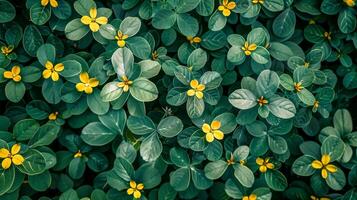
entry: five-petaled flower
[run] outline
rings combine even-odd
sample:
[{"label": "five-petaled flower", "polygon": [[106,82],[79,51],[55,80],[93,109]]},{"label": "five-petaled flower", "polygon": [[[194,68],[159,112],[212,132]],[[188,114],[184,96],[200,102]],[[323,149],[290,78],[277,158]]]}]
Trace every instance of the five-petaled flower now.
[{"label": "five-petaled flower", "polygon": [[222,12],[223,15],[227,17],[230,16],[231,12],[231,10],[232,10],[236,7],[236,3],[234,2],[229,2],[229,0],[223,0],[221,5],[218,8],[218,10]]},{"label": "five-petaled flower", "polygon": [[253,5],[254,4],[259,4],[257,3],[264,4],[264,0],[252,0]]},{"label": "five-petaled flower", "polygon": [[324,36],[326,39],[331,40],[332,39],[331,34],[331,32],[324,32]]},{"label": "five-petaled flower", "polygon": [[11,70],[12,71],[5,71],[3,74],[4,78],[11,79],[16,82],[22,81],[21,80],[21,74],[20,76],[21,68],[18,66],[13,66]]},{"label": "five-petaled flower", "polygon": [[108,20],[108,18],[106,17],[98,17],[97,19],[97,9],[95,8],[91,8],[89,12],[89,16],[82,16],[81,21],[83,24],[88,25],[89,25],[90,30],[93,32],[97,32],[99,30],[100,26],[100,25],[107,24]]},{"label": "five-petaled flower", "polygon": [[86,72],[84,72],[79,75],[79,77],[81,82],[76,84],[76,87],[77,91],[82,92],[84,91],[87,94],[91,94],[93,92],[93,88],[98,86],[99,85],[99,81],[95,78],[90,78],[88,73]]},{"label": "five-petaled flower", "polygon": [[135,197],[133,198],[139,199],[141,196],[141,192],[144,188],[144,187],[143,183],[141,183],[137,184],[134,180],[131,180],[129,184],[130,186],[131,187],[127,189],[127,193],[128,195],[132,195]]},{"label": "five-petaled flower", "polygon": [[7,56],[13,51],[14,47],[15,46],[10,45],[8,46],[2,46],[1,49],[1,53],[5,55],[6,56]]},{"label": "five-petaled flower", "polygon": [[51,77],[53,81],[58,81],[59,79],[59,72],[63,71],[64,69],[64,65],[61,63],[59,63],[54,66],[52,62],[51,61],[47,61],[45,65],[45,69],[42,74],[43,76],[43,78],[47,79]]},{"label": "five-petaled flower", "polygon": [[191,36],[187,36],[187,40],[192,44],[196,43],[197,44],[201,42],[201,38],[197,36],[193,37]]},{"label": "five-petaled flower", "polygon": [[302,86],[302,82],[295,82],[294,84],[294,88],[296,92],[301,92],[304,87]]},{"label": "five-petaled flower", "polygon": [[335,165],[331,164],[329,164],[331,160],[331,157],[327,154],[325,154],[321,156],[321,161],[317,160],[315,160],[311,163],[311,167],[315,169],[321,169],[321,175],[325,180],[328,176],[328,172],[333,173],[335,173],[337,171],[337,167]]},{"label": "five-petaled flower", "polygon": [[187,93],[188,96],[196,96],[198,99],[202,99],[204,95],[203,94],[204,88],[205,90],[205,85],[203,84],[199,84],[199,82],[195,79],[190,81],[190,85],[191,89],[188,90]]},{"label": "five-petaled flower", "polygon": [[56,120],[59,113],[57,112],[52,112],[54,113],[50,113],[50,116],[49,114],[48,119],[52,121]]},{"label": "five-petaled flower", "polygon": [[253,43],[254,44],[250,44],[246,41],[244,44],[244,46],[242,46],[242,50],[243,50],[246,56],[252,55],[250,54],[257,49],[257,45]]},{"label": "five-petaled flower", "polygon": [[258,99],[257,100],[258,104],[261,106],[263,106],[269,103],[268,100],[267,100],[262,96]]},{"label": "five-petaled flower", "polygon": [[58,3],[57,0],[41,0],[41,5],[43,6],[47,6],[48,4],[52,5],[50,6],[54,8],[58,7]]},{"label": "five-petaled flower", "polygon": [[346,4],[346,5],[350,7],[354,7],[355,5],[355,1],[357,0],[343,0]]},{"label": "five-petaled flower", "polygon": [[0,151],[0,158],[2,158],[3,159],[1,164],[3,169],[9,169],[12,163],[15,165],[21,165],[25,160],[23,156],[19,154],[19,153],[21,149],[21,145],[19,144],[14,144],[11,148],[11,153],[8,149],[4,148],[1,148]]},{"label": "five-petaled flower", "polygon": [[256,164],[259,165],[259,171],[263,173],[264,173],[269,169],[274,169],[275,165],[273,163],[269,162],[270,160],[270,158],[269,157],[264,159],[259,157],[257,158],[256,159]]},{"label": "five-petaled flower", "polygon": [[117,85],[118,87],[123,88],[123,91],[126,92],[128,91],[130,86],[133,82],[130,80],[124,75],[123,77],[122,75],[122,82],[119,82]]},{"label": "five-petaled flower", "polygon": [[125,41],[129,36],[127,34],[123,34],[120,30],[116,33],[118,34],[115,36],[116,41],[117,39],[117,44],[120,48],[124,47],[126,43]]},{"label": "five-petaled flower", "polygon": [[224,137],[224,133],[218,129],[222,126],[221,125],[220,121],[212,121],[210,125],[206,123],[205,122],[202,126],[202,130],[206,135],[205,137],[207,142],[212,142],[215,140],[213,139],[222,140]]},{"label": "five-petaled flower", "polygon": [[248,195],[250,196],[243,196],[242,200],[256,200],[257,199],[257,195],[253,194]]}]

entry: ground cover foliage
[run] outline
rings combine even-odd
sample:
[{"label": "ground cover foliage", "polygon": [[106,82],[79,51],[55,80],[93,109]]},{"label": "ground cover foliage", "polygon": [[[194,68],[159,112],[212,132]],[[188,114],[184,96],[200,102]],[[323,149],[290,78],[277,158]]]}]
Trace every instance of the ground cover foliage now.
[{"label": "ground cover foliage", "polygon": [[247,200],[298,199],[302,200],[357,199],[357,136],[355,119],[357,86],[356,57],[357,40],[355,0],[104,0],[0,0],[0,200],[28,199],[91,200],[134,199],[170,200],[179,199],[240,199]]}]

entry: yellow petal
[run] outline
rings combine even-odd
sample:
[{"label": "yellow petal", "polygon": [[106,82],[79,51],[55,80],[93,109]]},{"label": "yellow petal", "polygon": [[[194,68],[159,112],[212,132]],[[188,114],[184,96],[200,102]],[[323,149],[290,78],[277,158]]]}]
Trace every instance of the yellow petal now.
[{"label": "yellow petal", "polygon": [[223,15],[227,17],[230,16],[231,12],[230,10],[225,8],[222,13]]},{"label": "yellow petal", "polygon": [[91,18],[93,18],[93,19],[97,17],[97,9],[95,8],[91,8],[89,12]]},{"label": "yellow petal", "polygon": [[139,184],[138,184],[136,188],[139,190],[143,190],[144,189],[144,185],[141,183]]},{"label": "yellow petal", "polygon": [[191,88],[195,88],[193,89],[197,88],[197,87],[199,84],[197,80],[195,79],[193,80],[191,80],[190,83]]},{"label": "yellow petal", "polygon": [[205,133],[210,133],[211,132],[211,128],[210,128],[209,124],[205,123],[202,125],[202,131]]},{"label": "yellow petal", "polygon": [[1,148],[0,151],[0,158],[7,158],[8,157],[10,153],[7,149],[3,148]]},{"label": "yellow petal", "polygon": [[264,163],[264,159],[263,159],[259,157],[257,158],[256,159],[256,164],[261,165],[265,164]]},{"label": "yellow petal", "polygon": [[79,77],[81,82],[84,83],[88,83],[89,81],[89,74],[86,72],[84,72],[80,74]]},{"label": "yellow petal", "polygon": [[49,120],[56,120],[57,118],[57,114],[55,113],[51,113],[48,117]]},{"label": "yellow petal", "polygon": [[262,164],[259,168],[259,171],[263,173],[265,173],[267,171],[267,167],[263,165]]},{"label": "yellow petal", "polygon": [[85,89],[84,90],[86,94],[91,94],[93,92],[93,88],[91,87],[85,87]]},{"label": "yellow petal", "polygon": [[327,178],[328,174],[327,170],[326,169],[322,169],[321,171],[321,175],[325,180]]},{"label": "yellow petal", "polygon": [[244,52],[246,56],[250,56],[251,55],[251,51],[248,50],[244,51]]},{"label": "yellow petal", "polygon": [[54,8],[58,7],[58,3],[57,0],[50,0],[50,5]]},{"label": "yellow petal", "polygon": [[53,81],[58,81],[59,80],[59,76],[58,72],[54,71],[53,73],[52,71],[51,77]]},{"label": "yellow petal", "polygon": [[214,138],[214,135],[213,134],[209,132],[210,133],[206,133],[206,141],[209,142],[213,142]]},{"label": "yellow petal", "polygon": [[53,69],[53,65],[52,62],[48,61],[45,63],[45,68],[48,69]]},{"label": "yellow petal", "polygon": [[248,50],[251,51],[252,51],[256,50],[257,46],[256,44],[252,44],[248,46]]},{"label": "yellow petal", "polygon": [[199,91],[203,91],[205,89],[205,85],[203,84],[199,84],[196,89]]},{"label": "yellow petal", "polygon": [[220,5],[218,8],[219,11],[222,11],[226,8],[222,5]]},{"label": "yellow petal", "polygon": [[92,32],[97,32],[98,31],[100,27],[98,23],[94,22],[91,22],[89,25],[90,28]]},{"label": "yellow petal", "polygon": [[201,42],[201,38],[199,37],[194,37],[193,40],[194,43],[200,43]]},{"label": "yellow petal", "polygon": [[218,130],[221,126],[221,125],[220,121],[215,120],[211,122],[211,128],[214,130]]},{"label": "yellow petal", "polygon": [[223,0],[222,3],[225,7],[228,3],[228,0]]},{"label": "yellow petal", "polygon": [[81,92],[84,91],[85,87],[85,84],[83,83],[77,83],[76,86],[77,91]]},{"label": "yellow petal", "polygon": [[82,16],[81,18],[81,22],[86,25],[89,25],[92,21],[92,19],[88,16]]},{"label": "yellow petal", "polygon": [[52,72],[51,70],[47,69],[45,70],[44,70],[42,74],[43,78],[47,79],[51,76]]},{"label": "yellow petal", "polygon": [[54,68],[56,70],[54,71],[60,72],[64,70],[64,66],[63,63],[59,63],[57,64],[56,64]]},{"label": "yellow petal", "polygon": [[12,158],[12,162],[16,165],[21,165],[24,161],[25,160],[23,156],[18,154],[16,156],[15,154]]},{"label": "yellow petal", "polygon": [[117,45],[121,48],[125,46],[126,42],[123,40],[118,40],[117,43]]},{"label": "yellow petal", "polygon": [[104,25],[102,24],[107,24],[108,20],[106,17],[100,17],[95,20],[98,24]]},{"label": "yellow petal", "polygon": [[133,194],[134,198],[139,199],[141,196],[141,192],[137,190],[134,191],[134,196]]},{"label": "yellow petal", "polygon": [[129,86],[128,85],[124,85],[123,90],[125,92],[127,92],[129,90]]},{"label": "yellow petal", "polygon": [[90,78],[89,81],[89,86],[94,87],[98,86],[99,85],[99,81],[95,78]]},{"label": "yellow petal", "polygon": [[266,166],[268,169],[273,169],[274,168],[274,164],[272,163],[267,163]]},{"label": "yellow petal", "polygon": [[222,131],[218,130],[215,130],[212,132],[214,136],[217,140],[222,140],[224,137],[224,133]]},{"label": "yellow petal", "polygon": [[256,200],[257,199],[257,195],[253,194],[252,194],[250,195],[249,196],[249,200]]},{"label": "yellow petal", "polygon": [[47,6],[47,5],[49,2],[49,0],[41,0],[41,5],[43,6]]},{"label": "yellow petal", "polygon": [[19,75],[15,75],[17,76],[13,77],[13,79],[16,83],[17,82],[21,81],[21,76]]},{"label": "yellow petal", "polygon": [[334,173],[337,171],[337,167],[336,166],[332,164],[328,164],[326,167],[326,168],[329,172]]},{"label": "yellow petal", "polygon": [[4,78],[11,79],[13,78],[12,73],[11,71],[5,71],[3,74]]},{"label": "yellow petal", "polygon": [[187,91],[187,95],[190,96],[194,96],[196,92],[194,91],[196,90],[191,89]]},{"label": "yellow petal", "polygon": [[128,188],[127,190],[127,194],[130,195],[132,195],[134,193],[134,189],[132,188]]},{"label": "yellow petal", "polygon": [[11,154],[14,155],[20,152],[21,148],[21,145],[17,144],[14,144],[11,148]]},{"label": "yellow petal", "polygon": [[323,165],[319,160],[314,160],[311,164],[312,168],[316,169],[320,169],[324,166]]},{"label": "yellow petal", "polygon": [[10,158],[6,158],[2,161],[1,165],[2,163],[2,168],[4,169],[8,169],[11,165],[11,159]]},{"label": "yellow petal", "polygon": [[202,99],[204,95],[203,96],[203,92],[197,91],[195,94],[198,99]]},{"label": "yellow petal", "polygon": [[12,74],[15,75],[19,75],[21,71],[21,68],[18,66],[14,66],[11,71],[12,71]]},{"label": "yellow petal", "polygon": [[236,3],[234,2],[230,2],[227,4],[227,8],[231,10],[235,8],[236,7]]},{"label": "yellow petal", "polygon": [[249,200],[249,197],[247,196],[245,196],[241,199],[244,200]]},{"label": "yellow petal", "polygon": [[122,88],[126,85],[125,84],[124,82],[120,82],[116,84],[118,85],[117,86]]},{"label": "yellow petal", "polygon": [[129,36],[125,34],[125,35],[122,36],[123,41],[124,40],[128,38]]},{"label": "yellow petal", "polygon": [[325,155],[322,155],[321,161],[323,165],[327,165],[330,161],[331,159],[329,155],[327,154],[323,154]]},{"label": "yellow petal", "polygon": [[131,180],[129,183],[130,187],[132,188],[136,188],[136,184],[137,185],[135,181]]}]

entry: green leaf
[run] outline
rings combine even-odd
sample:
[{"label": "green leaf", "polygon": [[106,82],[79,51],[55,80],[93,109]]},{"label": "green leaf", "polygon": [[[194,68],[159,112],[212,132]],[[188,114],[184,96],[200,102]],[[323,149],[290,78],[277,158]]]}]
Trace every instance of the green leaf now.
[{"label": "green leaf", "polygon": [[174,164],[179,167],[186,167],[190,164],[190,160],[189,156],[185,150],[181,148],[175,147],[170,149],[170,159],[173,163]]},{"label": "green leaf", "polygon": [[315,101],[315,97],[313,95],[310,91],[304,88],[305,89],[303,89],[299,92],[297,92],[298,98],[304,103],[309,106],[312,106],[313,105]]},{"label": "green leaf", "polygon": [[190,118],[196,118],[200,117],[203,113],[205,108],[205,105],[203,99],[199,99],[195,96],[187,99],[186,109],[187,113],[188,114]]},{"label": "green leaf", "polygon": [[349,9],[344,9],[339,13],[338,18],[338,26],[341,31],[342,32],[348,34],[346,33],[350,33],[354,31],[356,27],[357,20],[355,15],[355,11],[353,9],[347,8]]},{"label": "green leaf", "polygon": [[187,63],[187,65],[189,68],[192,67],[192,70],[195,71],[196,71],[204,67],[207,62],[208,59],[207,54],[205,51],[200,48],[198,48],[193,51],[188,58]]},{"label": "green leaf", "polygon": [[124,129],[126,124],[126,114],[124,110],[120,109],[121,110],[111,110],[104,115],[99,115],[98,117],[102,124],[114,132],[118,132],[119,134],[123,134]]},{"label": "green leaf", "polygon": [[120,48],[115,51],[112,56],[111,59],[112,64],[114,69],[118,76],[119,77],[123,77],[124,75],[130,78],[129,74],[131,73],[133,64],[134,64],[134,57],[132,53],[129,48],[123,47],[125,48]]},{"label": "green leaf", "polygon": [[210,17],[208,23],[208,28],[213,31],[218,31],[222,30],[225,26],[227,22],[227,18],[220,13],[219,11],[215,11]]},{"label": "green leaf", "polygon": [[294,117],[296,113],[296,109],[294,104],[289,100],[285,98],[281,97],[276,97],[272,98],[267,106],[270,112],[277,117],[284,119],[289,119]]},{"label": "green leaf", "polygon": [[345,145],[343,141],[339,138],[335,136],[328,136],[322,143],[321,149],[321,153],[322,155],[326,154],[330,156],[330,162],[332,162],[341,158],[342,154],[344,153]]},{"label": "green leaf", "polygon": [[249,109],[257,105],[257,98],[253,93],[246,89],[240,89],[236,90],[232,93],[229,96],[229,102],[235,107],[239,109],[243,109],[244,110]]},{"label": "green leaf", "polygon": [[122,88],[117,86],[117,85],[119,82],[114,81],[116,82],[110,82],[105,85],[104,86],[101,91],[100,95],[102,99],[103,102],[109,102],[114,101],[119,98],[122,94],[123,93],[123,89]]},{"label": "green leaf", "polygon": [[128,120],[127,121],[127,126],[130,131],[137,135],[145,135],[154,132],[156,129],[154,122],[148,117],[146,116],[129,116]]},{"label": "green leaf", "polygon": [[57,137],[57,136],[60,131],[60,127],[52,124],[46,124],[42,126],[41,126],[36,133],[30,140],[28,144],[29,144],[31,148],[48,145],[52,143]]},{"label": "green leaf", "polygon": [[157,133],[155,132],[153,132],[143,140],[140,146],[140,154],[144,161],[151,162],[156,160],[161,154],[162,150],[163,150],[162,145]]},{"label": "green leaf", "polygon": [[[10,168],[6,170],[2,169],[0,171],[0,195],[3,195],[10,190],[14,183],[15,179],[15,167],[10,167]],[[0,4],[1,6],[1,2]]]},{"label": "green leaf", "polygon": [[256,82],[256,87],[257,93],[265,98],[268,98],[275,94],[279,86],[280,80],[278,75],[276,72],[268,70],[263,70],[259,75]]},{"label": "green leaf", "polygon": [[137,63],[140,65],[141,69],[141,77],[143,77],[149,79],[154,77],[158,75],[161,69],[161,66],[159,62],[150,60],[144,60]]},{"label": "green leaf", "polygon": [[93,93],[87,96],[87,102],[88,106],[92,112],[98,115],[102,115],[108,112],[110,106],[108,102],[103,102],[98,89],[94,89]]},{"label": "green leaf", "polygon": [[9,2],[4,0],[1,0],[0,3],[0,23],[4,23],[12,21],[15,18],[16,14],[16,10],[14,6]]},{"label": "green leaf", "polygon": [[30,18],[33,23],[37,25],[42,25],[46,23],[50,18],[51,14],[51,10],[49,7],[45,7],[43,6],[39,3],[35,3],[30,9]]},{"label": "green leaf", "polygon": [[27,25],[24,31],[23,38],[23,45],[24,49],[29,56],[35,57],[38,49],[44,42],[40,32],[34,25]]},{"label": "green leaf", "polygon": [[280,61],[286,61],[291,57],[294,55],[294,54],[290,48],[286,45],[278,42],[271,42],[270,44],[269,51],[273,58]]},{"label": "green leaf", "polygon": [[136,37],[129,38],[126,43],[129,49],[132,50],[133,54],[137,57],[141,58],[142,59],[146,59],[150,58],[151,54],[151,48],[149,43],[143,37],[135,36]]},{"label": "green leaf", "polygon": [[334,115],[333,120],[334,127],[342,137],[349,133],[351,133],[353,129],[352,118],[348,110],[344,109],[338,109]]},{"label": "green leaf", "polygon": [[268,144],[272,152],[278,154],[282,154],[286,153],[288,149],[288,145],[286,141],[283,137],[279,136],[269,136],[268,139]]},{"label": "green leaf", "polygon": [[23,161],[22,165],[18,165],[17,168],[18,169],[23,173],[29,175],[35,175],[40,174],[44,172],[46,167],[46,161],[42,154],[37,150],[33,149],[29,149],[23,154],[22,154],[24,158],[24,163]]},{"label": "green leaf", "polygon": [[134,79],[133,83],[130,88],[130,93],[136,100],[144,102],[149,102],[155,100],[158,96],[158,90],[156,87],[156,85],[147,79],[143,78],[139,78],[135,80]]},{"label": "green leaf", "polygon": [[328,171],[328,175],[326,181],[327,185],[333,189],[334,190],[342,190],[346,184],[346,178],[344,172],[339,168],[337,168],[337,171],[333,173],[329,173]]},{"label": "green leaf", "polygon": [[222,31],[208,31],[202,35],[202,40],[200,44],[205,48],[212,51],[217,50],[225,46],[226,44],[226,36],[224,32]]},{"label": "green leaf", "polygon": [[141,22],[139,18],[135,17],[126,17],[122,22],[120,25],[119,30],[122,31],[123,34],[128,35],[128,37],[131,37],[135,35],[139,32],[141,26]]},{"label": "green leaf", "polygon": [[292,166],[292,171],[296,174],[300,176],[310,176],[314,174],[316,170],[311,167],[311,163],[316,159],[311,156],[307,155],[304,155],[295,160]]},{"label": "green leaf", "polygon": [[[199,28],[199,24],[197,20],[193,17],[186,13],[182,13],[184,14],[178,14],[177,17],[177,24],[179,29],[183,35],[192,37],[197,35]],[[197,0],[196,2],[198,2]]]},{"label": "green leaf", "polygon": [[11,81],[8,82],[5,87],[5,94],[8,100],[15,103],[19,102],[23,97],[25,94],[26,89],[25,85],[21,82],[16,82],[11,80]]},{"label": "green leaf", "polygon": [[157,127],[157,130],[160,135],[170,138],[175,136],[179,134],[183,129],[183,124],[181,120],[178,117],[174,116],[170,116],[161,120]]},{"label": "green leaf", "polygon": [[252,186],[254,182],[254,175],[252,171],[246,166],[238,164],[239,165],[235,165],[234,175],[240,183],[244,186],[249,188],[252,187]]},{"label": "green leaf", "polygon": [[219,87],[223,79],[222,78],[218,72],[212,71],[207,71],[202,75],[200,79],[200,83],[205,85],[205,90],[210,90],[215,89]]},{"label": "green leaf", "polygon": [[204,170],[205,174],[208,179],[215,180],[221,177],[227,169],[228,168],[228,164],[225,161],[221,160],[216,160],[218,161],[210,162],[205,166]]},{"label": "green leaf", "polygon": [[17,141],[23,141],[31,139],[39,129],[40,127],[39,123],[35,120],[31,119],[25,119],[16,123],[13,129],[13,134]]},{"label": "green leaf", "polygon": [[203,171],[199,169],[195,169],[191,171],[192,175],[192,180],[194,184],[195,188],[199,189],[200,190],[205,190],[209,188],[213,185],[213,181],[212,181],[206,177]]},{"label": "green leaf", "polygon": [[279,171],[277,170],[268,170],[265,174],[265,180],[268,186],[272,189],[276,191],[284,191],[287,187],[288,185],[286,177]]},{"label": "green leaf", "polygon": [[268,50],[263,47],[259,46],[258,45],[256,50],[252,52],[251,56],[254,61],[260,64],[264,64],[268,63],[270,59],[270,55]]},{"label": "green leaf", "polygon": [[190,181],[190,169],[188,168],[180,168],[175,171],[173,171],[170,175],[170,185],[177,191],[183,191],[187,189],[189,185]]},{"label": "green leaf", "polygon": [[64,70],[60,72],[61,76],[66,77],[71,77],[78,76],[82,70],[81,65],[78,61],[74,60],[66,60],[61,63],[64,65]]},{"label": "green leaf", "polygon": [[65,31],[65,34],[68,39],[71,40],[77,41],[81,39],[88,34],[90,30],[88,26],[84,25],[80,20],[79,18],[73,20],[68,23],[67,24],[64,31]]},{"label": "green leaf", "polygon": [[279,37],[284,38],[289,36],[295,29],[296,20],[295,13],[290,9],[286,9],[281,13],[274,19],[272,27],[273,33]]},{"label": "green leaf", "polygon": [[85,161],[83,158],[75,158],[73,159],[72,159],[69,165],[68,170],[69,175],[74,179],[78,179],[82,177],[85,171],[85,166],[86,168]]},{"label": "green leaf", "polygon": [[197,6],[200,2],[195,0],[178,0],[176,5],[177,5],[176,9],[174,10],[178,13],[186,13],[196,8]]},{"label": "green leaf", "polygon": [[165,9],[161,9],[153,16],[152,23],[153,27],[157,29],[168,29],[172,27],[176,21],[177,16],[175,12],[170,10]]},{"label": "green leaf", "polygon": [[89,14],[89,10],[92,8],[96,8],[96,3],[92,0],[78,0],[74,2],[73,6],[77,13],[83,16],[84,16]]},{"label": "green leaf", "polygon": [[81,139],[88,144],[94,146],[101,146],[109,143],[117,136],[117,132],[113,132],[101,123],[99,122],[92,122],[88,124],[82,129],[81,135]]}]

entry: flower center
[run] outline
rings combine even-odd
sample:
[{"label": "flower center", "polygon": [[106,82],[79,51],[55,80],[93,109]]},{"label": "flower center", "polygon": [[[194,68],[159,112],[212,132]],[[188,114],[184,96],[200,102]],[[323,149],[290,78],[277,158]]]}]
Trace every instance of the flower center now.
[{"label": "flower center", "polygon": [[83,156],[80,150],[77,150],[79,151],[75,153],[74,158],[79,158]]},{"label": "flower center", "polygon": [[301,92],[301,90],[305,87],[303,87],[301,82],[297,82],[299,83],[294,83],[294,88],[297,92]]},{"label": "flower center", "polygon": [[326,39],[331,40],[331,32],[324,32],[324,36]]},{"label": "flower center", "polygon": [[13,50],[13,46],[4,46],[2,47],[1,48],[1,52],[6,56],[8,56]]},{"label": "flower center", "polygon": [[242,46],[242,50],[243,50],[246,56],[252,55],[251,54],[252,52],[256,50],[257,46],[257,45],[253,43],[254,44],[250,44],[246,41],[244,44],[244,46]]},{"label": "flower center", "polygon": [[157,51],[154,51],[152,54],[152,58],[154,61],[157,60],[159,55],[158,55]]},{"label": "flower center", "polygon": [[268,104],[268,100],[266,100],[262,95],[258,100],[257,98],[258,103],[260,106],[264,106],[264,105]]}]

